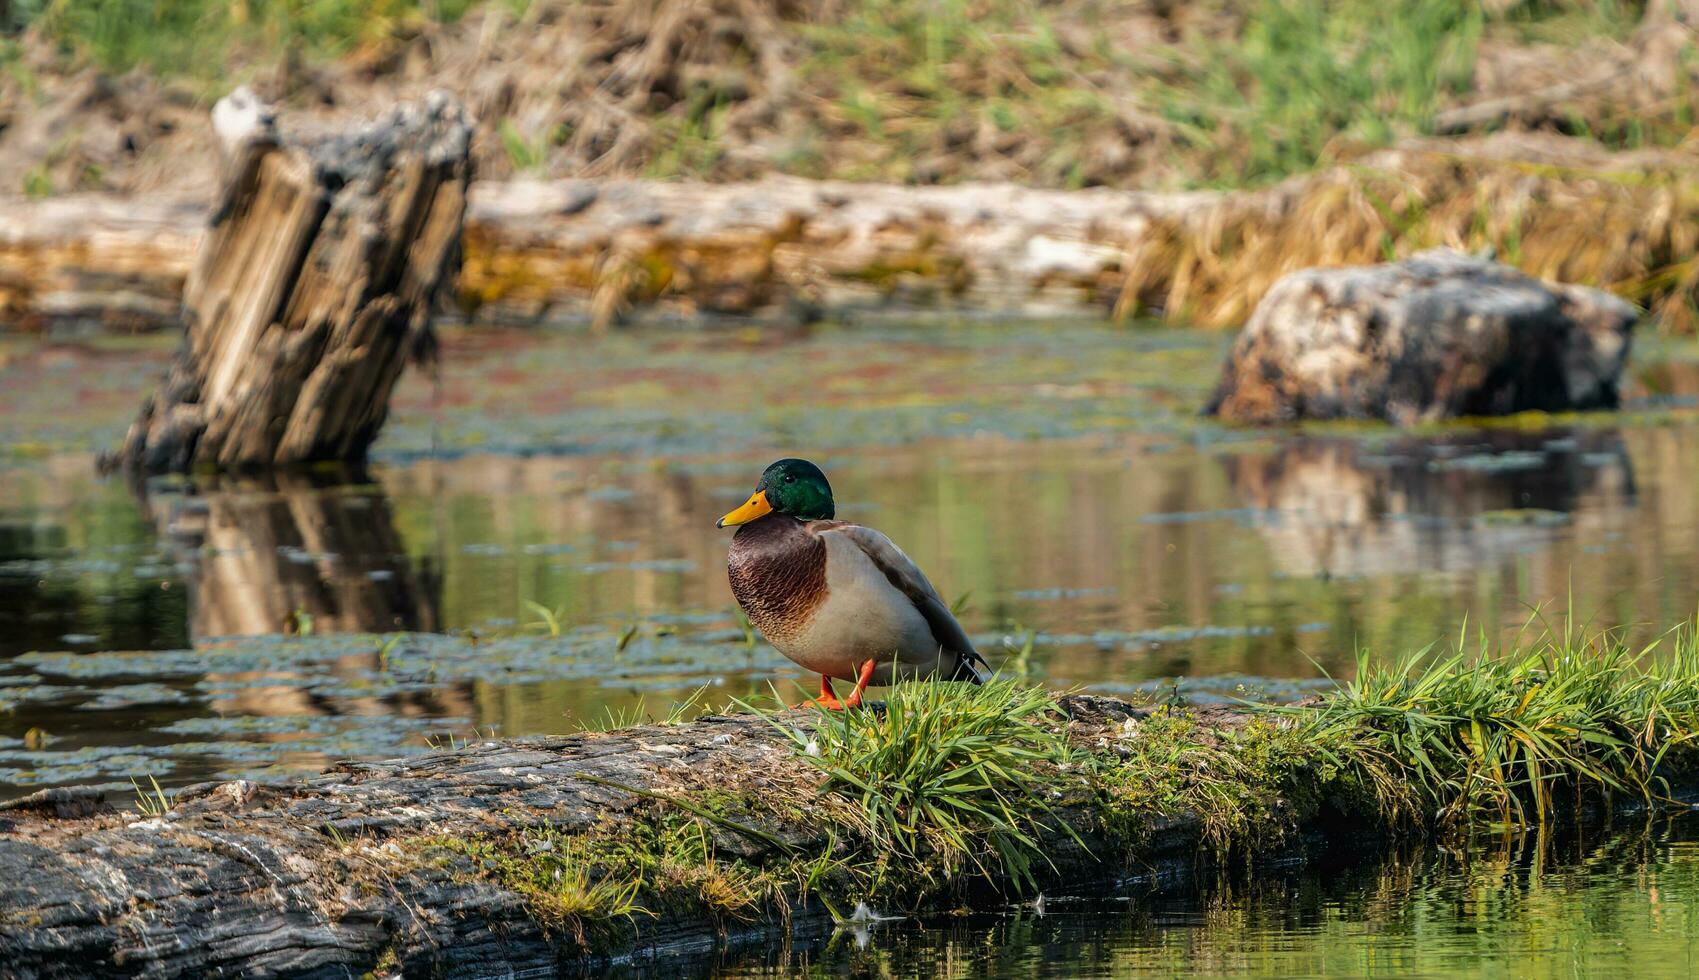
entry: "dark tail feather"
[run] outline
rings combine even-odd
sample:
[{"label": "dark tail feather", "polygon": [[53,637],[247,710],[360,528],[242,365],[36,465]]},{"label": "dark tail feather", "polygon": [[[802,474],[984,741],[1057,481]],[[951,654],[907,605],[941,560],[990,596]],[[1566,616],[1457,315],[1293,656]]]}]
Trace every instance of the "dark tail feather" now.
[{"label": "dark tail feather", "polygon": [[977,652],[970,651],[965,654],[959,654],[955,668],[949,679],[953,681],[966,682],[975,685],[982,685],[985,681],[985,677],[981,672],[982,667],[988,674],[989,666]]}]

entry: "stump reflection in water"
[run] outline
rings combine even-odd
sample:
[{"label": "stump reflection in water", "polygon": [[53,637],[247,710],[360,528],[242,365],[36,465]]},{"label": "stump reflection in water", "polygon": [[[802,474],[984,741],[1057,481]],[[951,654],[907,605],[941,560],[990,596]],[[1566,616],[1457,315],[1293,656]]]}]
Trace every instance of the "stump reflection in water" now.
[{"label": "stump reflection in water", "polygon": [[[429,563],[414,570],[393,520],[387,496],[360,471],[329,471],[312,478],[299,474],[277,474],[242,480],[223,478],[195,486],[184,496],[150,501],[162,536],[188,561],[189,633],[192,642],[223,636],[260,636],[282,632],[385,632],[393,630],[435,631],[440,621],[441,579]],[[201,683],[227,686],[224,711],[253,716],[298,717],[315,715],[429,717],[470,713],[466,691],[450,685],[424,697],[326,699],[301,687],[302,674],[267,672],[207,673]],[[382,655],[375,649],[334,658],[328,673],[353,679],[378,667]],[[288,743],[294,735],[282,733],[258,739]]]},{"label": "stump reflection in water", "polygon": [[429,565],[414,570],[393,521],[388,500],[377,487],[358,473],[316,478],[282,473],[249,480],[223,479],[195,486],[186,495],[150,498],[148,504],[161,531],[188,563],[190,635],[193,639],[237,635],[262,635],[308,628],[328,632],[432,631],[438,629],[441,583]]},{"label": "stump reflection in water", "polygon": [[[1273,515],[1257,525],[1276,563],[1286,575],[1358,578],[1417,571],[1452,572],[1492,567],[1544,547],[1578,520],[1627,525],[1635,494],[1632,466],[1621,437],[1614,433],[1530,436],[1492,431],[1433,440],[1401,440],[1379,447],[1353,439],[1304,439],[1288,442],[1273,454],[1223,456],[1230,482],[1246,504]],[[1602,506],[1582,507],[1589,500]]]}]

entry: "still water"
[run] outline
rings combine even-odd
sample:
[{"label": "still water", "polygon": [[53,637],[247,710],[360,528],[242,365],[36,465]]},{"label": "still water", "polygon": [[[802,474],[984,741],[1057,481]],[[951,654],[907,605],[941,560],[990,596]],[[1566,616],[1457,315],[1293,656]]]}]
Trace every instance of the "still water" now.
[{"label": "still water", "polygon": [[709,707],[774,687],[792,697],[801,673],[743,629],[724,578],[725,533],[713,520],[742,500],[772,457],[805,454],[826,467],[844,516],[884,529],[930,573],[992,662],[1046,683],[1124,694],[1292,696],[1348,671],[1358,645],[1394,654],[1470,627],[1509,637],[1539,606],[1645,634],[1694,614],[1699,563],[1699,347],[1641,337],[1628,413],[1397,435],[1375,427],[1237,432],[1195,419],[1225,345],[1218,335],[1080,325],[932,324],[620,334],[608,337],[490,330],[451,331],[440,369],[409,376],[366,473],[128,485],[94,475],[94,452],[113,443],[170,352],[167,340],[0,344],[0,799],[68,782],[122,787],[151,775],[167,787],[210,778],[270,777],[343,759],[408,753],[474,733],[552,733],[665,708],[695,693]]},{"label": "still water", "polygon": [[1280,978],[1325,977],[1682,978],[1699,971],[1699,818],[1688,816],[1675,821],[1600,830],[1558,841],[1531,836],[1472,845],[1462,851],[1431,849],[1368,864],[1341,856],[1293,870],[1169,893],[1130,888],[1107,895],[1053,896],[998,913],[927,921],[898,920],[732,959],[708,972],[720,978],[835,977],[1229,977]]}]

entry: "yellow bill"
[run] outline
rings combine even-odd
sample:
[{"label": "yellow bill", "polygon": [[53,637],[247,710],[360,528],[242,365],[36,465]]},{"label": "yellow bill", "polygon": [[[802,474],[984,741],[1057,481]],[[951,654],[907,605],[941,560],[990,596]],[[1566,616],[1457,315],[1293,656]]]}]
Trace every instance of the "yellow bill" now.
[{"label": "yellow bill", "polygon": [[720,528],[745,524],[771,513],[773,509],[766,496],[765,491],[757,491],[745,504],[720,518],[716,526]]}]

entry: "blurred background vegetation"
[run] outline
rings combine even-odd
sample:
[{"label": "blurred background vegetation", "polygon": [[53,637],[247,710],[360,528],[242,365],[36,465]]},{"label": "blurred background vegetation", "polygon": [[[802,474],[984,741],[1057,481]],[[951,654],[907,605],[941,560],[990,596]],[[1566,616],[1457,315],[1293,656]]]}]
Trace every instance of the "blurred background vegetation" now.
[{"label": "blurred background vegetation", "polygon": [[[1459,134],[1446,111],[1488,100],[1528,101],[1467,130],[1521,125],[1586,138],[1612,150],[1677,147],[1689,141],[1694,124],[1691,85],[1649,93],[1642,79],[1612,78],[1639,72],[1649,4],[1632,0],[1206,0],[1196,3],[1147,0],[624,0],[559,3],[528,0],[12,0],[0,5],[13,87],[33,73],[68,72],[85,65],[185,82],[203,99],[240,80],[257,80],[306,103],[345,105],[385,78],[471,88],[507,168],[567,174],[632,174],[736,179],[774,170],[803,176],[933,183],[980,177],[1054,186],[1244,186],[1278,180],[1410,137]],[[1583,90],[1553,105],[1541,94],[1566,84]],[[1672,54],[1678,74],[1694,63],[1690,50]]]},{"label": "blurred background vegetation", "polygon": [[[1236,327],[1276,277],[1297,267],[1382,261],[1438,245],[1491,252],[1534,276],[1600,286],[1642,305],[1666,331],[1699,329],[1698,0],[817,0],[0,0],[0,193],[42,198],[84,191],[208,198],[217,172],[207,110],[216,98],[243,82],[282,107],[286,125],[339,125],[439,87],[455,91],[480,122],[473,152],[479,179],[644,178],[737,182],[775,175],[908,185],[1005,182],[1034,187],[1247,191],[1230,199],[1179,199],[1125,248],[1132,260],[1112,299],[1115,317],[1159,309],[1172,322]],[[915,268],[953,268],[947,231],[917,243]],[[473,283],[481,302],[523,283]],[[607,266],[661,268],[660,253]],[[691,276],[648,274],[629,279],[677,284]],[[620,302],[649,301],[639,286]]]}]

